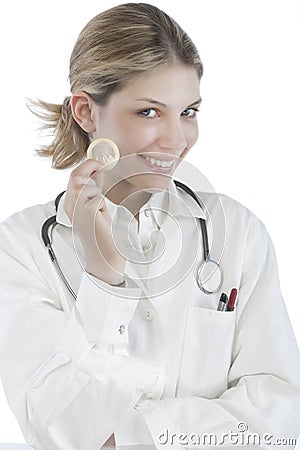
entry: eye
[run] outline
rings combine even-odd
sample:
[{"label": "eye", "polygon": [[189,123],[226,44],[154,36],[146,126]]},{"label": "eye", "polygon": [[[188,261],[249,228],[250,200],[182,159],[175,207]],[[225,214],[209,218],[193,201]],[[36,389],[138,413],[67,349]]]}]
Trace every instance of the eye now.
[{"label": "eye", "polygon": [[190,117],[191,118],[196,116],[197,112],[199,112],[199,109],[195,108],[189,108],[184,111],[183,111],[181,115],[186,117]]},{"label": "eye", "polygon": [[150,109],[145,109],[141,111],[140,110],[138,114],[144,117],[146,117],[153,118],[157,116],[157,111],[155,109],[149,108]]}]

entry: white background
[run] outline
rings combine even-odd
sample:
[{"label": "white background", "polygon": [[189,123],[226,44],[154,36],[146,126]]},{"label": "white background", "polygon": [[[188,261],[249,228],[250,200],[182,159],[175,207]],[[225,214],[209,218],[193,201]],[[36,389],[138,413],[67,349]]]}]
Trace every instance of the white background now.
[{"label": "white background", "polygon": [[[297,157],[300,150],[299,124],[300,94],[299,82],[300,78],[299,50],[300,34],[300,2],[296,0],[186,0],[182,2],[154,0],[148,2],[161,7],[175,18],[190,35],[198,47],[204,64],[204,74],[201,91],[204,100],[199,114],[200,140],[187,158],[204,173],[218,192],[223,192],[249,207],[266,225],[273,240],[277,253],[282,289],[298,342],[300,342],[299,295],[299,161]],[[60,103],[69,92],[67,79],[69,57],[78,34],[89,19],[103,10],[123,2],[105,0],[76,2],[56,0],[41,2],[37,0],[17,1],[2,2],[0,7],[1,59],[1,146],[0,189],[1,195],[0,220],[25,207],[52,199],[67,186],[68,172],[53,171],[49,161],[36,157],[33,150],[41,143],[37,131],[39,121],[25,108],[26,98],[41,98],[47,101]],[[6,404],[4,394],[0,392],[0,442],[7,441],[22,442],[23,438],[13,417]]]}]

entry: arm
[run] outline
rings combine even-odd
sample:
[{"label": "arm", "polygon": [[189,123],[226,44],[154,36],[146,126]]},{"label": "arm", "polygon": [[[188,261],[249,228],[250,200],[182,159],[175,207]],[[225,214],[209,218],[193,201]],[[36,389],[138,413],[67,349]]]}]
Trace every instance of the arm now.
[{"label": "arm", "polygon": [[[137,407],[148,427],[157,448],[167,448],[166,439],[166,429],[169,433],[169,445],[173,434],[175,446],[179,443],[181,433],[182,442],[194,433],[202,437],[204,433],[215,433],[221,443],[224,435],[231,431],[236,434],[238,423],[247,423],[249,433],[259,433],[262,439],[265,433],[278,437],[296,438],[300,428],[300,369],[299,354],[284,303],[281,296],[274,250],[264,227],[256,218],[251,218],[244,256],[243,270],[239,290],[239,301],[236,313],[236,327],[232,355],[231,365],[228,375],[228,388],[218,398],[184,397],[151,401],[146,405]],[[225,448],[237,448],[237,444],[230,443],[229,438],[224,442]],[[262,442],[260,448],[270,448],[270,445]],[[190,448],[201,448],[194,444]],[[177,448],[186,448],[179,444]]]},{"label": "arm", "polygon": [[[35,253],[48,257],[32,228],[31,221],[17,223],[13,220],[0,227],[0,287],[1,291],[0,312],[0,339],[1,375],[8,401],[21,426],[27,442],[35,447],[49,450],[99,448],[112,433],[138,400],[146,385],[146,390],[157,381],[157,372],[128,356],[127,349],[127,333],[119,334],[114,325],[114,309],[122,313],[122,322],[126,327],[135,311],[136,303],[133,299],[127,302],[125,297],[130,289],[124,289],[124,298],[119,295],[122,288],[115,288],[115,295],[99,288],[85,274],[81,281],[77,302],[70,313],[62,308],[62,302],[54,288],[52,267],[47,259],[47,270],[40,269],[40,261],[37,262]],[[97,319],[93,321],[95,310],[98,314]]]}]

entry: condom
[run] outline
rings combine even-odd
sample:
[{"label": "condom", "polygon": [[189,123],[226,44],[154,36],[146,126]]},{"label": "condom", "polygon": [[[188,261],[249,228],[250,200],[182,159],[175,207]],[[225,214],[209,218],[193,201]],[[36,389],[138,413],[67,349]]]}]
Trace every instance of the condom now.
[{"label": "condom", "polygon": [[111,170],[117,163],[120,157],[120,153],[119,152],[118,147],[115,142],[110,139],[106,138],[100,138],[91,142],[87,150],[87,159],[93,159],[97,161],[102,162],[104,165],[103,170]]}]

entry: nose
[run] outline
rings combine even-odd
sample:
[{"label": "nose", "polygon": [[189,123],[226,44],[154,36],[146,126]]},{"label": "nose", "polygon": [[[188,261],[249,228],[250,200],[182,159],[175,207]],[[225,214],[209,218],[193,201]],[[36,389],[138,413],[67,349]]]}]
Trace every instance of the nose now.
[{"label": "nose", "polygon": [[184,151],[187,146],[187,140],[184,132],[183,125],[181,122],[180,118],[173,118],[161,124],[158,142],[161,149],[165,151],[169,151],[171,153],[176,153],[176,156],[178,156]]}]

